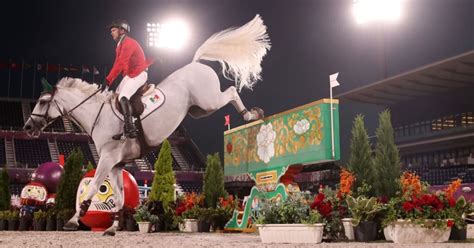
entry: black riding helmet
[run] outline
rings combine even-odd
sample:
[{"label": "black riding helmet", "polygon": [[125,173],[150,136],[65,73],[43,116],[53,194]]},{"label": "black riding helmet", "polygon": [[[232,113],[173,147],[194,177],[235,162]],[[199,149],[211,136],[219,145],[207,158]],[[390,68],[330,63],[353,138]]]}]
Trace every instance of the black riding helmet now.
[{"label": "black riding helmet", "polygon": [[109,25],[107,27],[110,31],[110,29],[115,27],[116,28],[120,28],[124,30],[128,33],[130,32],[130,26],[127,21],[123,20],[117,20],[115,21],[114,21]]}]

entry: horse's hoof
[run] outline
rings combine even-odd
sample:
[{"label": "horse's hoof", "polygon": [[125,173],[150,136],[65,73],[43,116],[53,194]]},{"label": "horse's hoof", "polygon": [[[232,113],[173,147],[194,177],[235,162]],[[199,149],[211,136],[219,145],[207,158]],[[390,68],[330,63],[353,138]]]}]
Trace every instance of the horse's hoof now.
[{"label": "horse's hoof", "polygon": [[261,108],[255,107],[254,106],[251,110],[251,113],[255,115],[255,119],[258,120],[263,119],[264,117],[264,112]]},{"label": "horse's hoof", "polygon": [[108,231],[106,230],[103,234],[103,236],[115,236],[116,233],[113,231]]},{"label": "horse's hoof", "polygon": [[82,202],[80,206],[80,211],[79,216],[81,217],[85,216],[86,212],[87,213],[89,206],[90,208],[91,200],[86,200]]},{"label": "horse's hoof", "polygon": [[66,231],[77,231],[79,225],[78,224],[78,223],[71,222],[67,222],[63,227],[63,230]]}]

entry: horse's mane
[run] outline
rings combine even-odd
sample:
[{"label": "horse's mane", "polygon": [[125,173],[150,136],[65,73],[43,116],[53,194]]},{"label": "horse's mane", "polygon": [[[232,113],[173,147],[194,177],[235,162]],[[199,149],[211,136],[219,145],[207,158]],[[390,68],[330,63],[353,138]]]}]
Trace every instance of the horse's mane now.
[{"label": "horse's mane", "polygon": [[[65,77],[64,78],[60,79],[56,86],[56,87],[65,89],[69,88],[70,89],[77,89],[83,92],[88,95],[91,95],[95,93],[98,89],[98,85],[93,83],[89,83],[79,78],[75,78]],[[95,96],[101,101],[105,101],[109,100],[113,93],[109,92],[103,93],[98,92]]]}]

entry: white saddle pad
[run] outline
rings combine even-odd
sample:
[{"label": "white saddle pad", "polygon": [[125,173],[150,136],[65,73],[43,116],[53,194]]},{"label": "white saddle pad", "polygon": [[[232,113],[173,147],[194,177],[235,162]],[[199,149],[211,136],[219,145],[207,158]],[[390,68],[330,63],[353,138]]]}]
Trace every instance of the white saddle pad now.
[{"label": "white saddle pad", "polygon": [[141,119],[143,119],[146,117],[159,107],[165,102],[165,96],[162,91],[158,88],[155,88],[151,93],[146,95],[142,96],[142,102],[144,105],[144,111],[141,115]]},{"label": "white saddle pad", "polygon": [[[144,110],[140,117],[142,120],[145,118],[162,105],[165,101],[165,96],[162,91],[158,88],[153,88],[155,89],[150,90],[141,98],[142,102],[144,105]],[[115,104],[111,104],[112,109],[116,116],[123,121],[123,115],[116,109]]]}]

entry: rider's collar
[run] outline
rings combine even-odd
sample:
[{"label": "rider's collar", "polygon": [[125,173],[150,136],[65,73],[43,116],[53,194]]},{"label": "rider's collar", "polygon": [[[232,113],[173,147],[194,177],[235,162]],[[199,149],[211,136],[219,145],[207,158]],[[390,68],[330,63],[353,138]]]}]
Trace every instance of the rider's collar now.
[{"label": "rider's collar", "polygon": [[117,47],[121,44],[123,40],[126,36],[126,34],[123,34],[119,39],[119,41],[117,43]]}]

